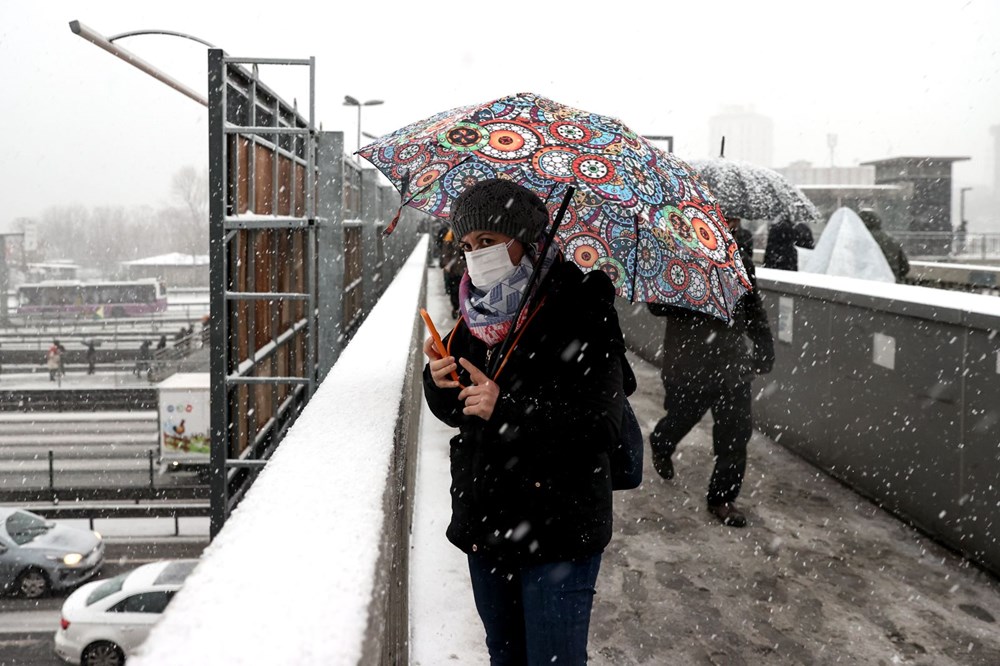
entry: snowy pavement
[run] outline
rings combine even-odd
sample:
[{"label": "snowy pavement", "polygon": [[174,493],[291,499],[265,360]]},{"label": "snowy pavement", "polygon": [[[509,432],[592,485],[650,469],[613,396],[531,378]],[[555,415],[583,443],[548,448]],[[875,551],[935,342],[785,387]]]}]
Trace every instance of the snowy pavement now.
[{"label": "snowy pavement", "polygon": [[[613,666],[637,664],[873,664],[994,665],[1000,663],[1000,582],[864,499],[758,432],[750,443],[748,468],[740,503],[748,512],[751,526],[743,530],[720,526],[704,509],[704,496],[711,467],[711,419],[708,415],[680,445],[675,459],[676,479],[659,480],[647,457],[643,484],[637,490],[615,493],[615,535],[604,556],[592,621],[589,650],[592,664]],[[412,662],[417,666],[445,663],[487,664],[484,634],[474,608],[464,556],[447,542],[444,533],[449,517],[447,440],[451,432],[424,410],[411,553]],[[647,434],[662,413],[662,392],[656,367],[630,356],[641,386],[631,401]],[[439,269],[430,268],[428,283],[428,309],[441,329],[450,319]]]}]

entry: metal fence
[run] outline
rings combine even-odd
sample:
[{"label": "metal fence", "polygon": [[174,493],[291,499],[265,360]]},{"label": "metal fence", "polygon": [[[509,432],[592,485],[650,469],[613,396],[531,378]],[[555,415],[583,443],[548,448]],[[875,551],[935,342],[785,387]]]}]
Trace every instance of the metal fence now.
[{"label": "metal fence", "polygon": [[[253,478],[313,391],[316,383],[316,194],[315,67],[315,59],[231,58],[219,49],[209,49],[210,237],[211,288],[212,531],[215,535],[252,482]],[[310,85],[308,118],[270,89],[258,78],[260,64],[308,67]]]},{"label": "metal fence", "polygon": [[1000,259],[1000,233],[970,233],[958,231],[952,232],[918,232],[890,231],[889,233],[900,242],[908,256],[919,257],[946,257],[959,261],[963,259],[972,260]]},{"label": "metal fence", "polygon": [[[1000,260],[1000,233],[970,233],[958,231],[948,232],[914,232],[895,230],[886,230],[892,237],[899,241],[909,258],[928,258],[945,259],[959,263],[964,261]],[[763,250],[766,246],[768,234],[767,225],[761,225],[753,235],[753,247]],[[815,238],[819,241],[819,233]]]},{"label": "metal fence", "polygon": [[[314,59],[231,58],[214,48],[209,53],[210,222],[212,535],[217,534],[339,355],[418,240],[420,213],[407,208],[394,235],[384,239],[380,232],[396,211],[400,199],[391,185],[379,184],[376,171],[363,168],[344,154],[342,133],[317,131],[314,115]],[[259,64],[307,66],[311,75],[308,119],[259,80]]]}]

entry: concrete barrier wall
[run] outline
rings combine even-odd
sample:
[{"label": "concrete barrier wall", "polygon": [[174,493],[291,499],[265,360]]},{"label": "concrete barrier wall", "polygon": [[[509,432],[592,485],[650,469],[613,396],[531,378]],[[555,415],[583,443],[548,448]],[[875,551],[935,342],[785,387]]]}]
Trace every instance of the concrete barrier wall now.
[{"label": "concrete barrier wall", "polygon": [[133,665],[216,664],[256,666],[260,664],[392,665],[408,663],[408,561],[417,440],[421,412],[422,322],[416,312],[426,297],[426,235],[416,247],[341,355],[258,478],[210,546],[141,649],[128,662]]},{"label": "concrete barrier wall", "polygon": [[[776,341],[775,371],[755,382],[755,425],[782,444],[871,499],[993,571],[1000,572],[1000,316],[1000,298],[904,285],[887,285],[852,279],[758,269],[759,282]],[[644,358],[657,362],[663,327],[643,308],[620,303],[621,317],[629,345]]]}]

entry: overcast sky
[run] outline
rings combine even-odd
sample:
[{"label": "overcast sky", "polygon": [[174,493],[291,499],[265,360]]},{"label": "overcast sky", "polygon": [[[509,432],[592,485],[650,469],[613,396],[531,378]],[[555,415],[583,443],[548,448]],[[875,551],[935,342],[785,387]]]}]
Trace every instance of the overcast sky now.
[{"label": "overcast sky", "polygon": [[[379,135],[443,109],[529,90],[569,105],[615,116],[641,134],[674,134],[676,153],[687,158],[711,156],[718,148],[708,145],[708,118],[729,104],[747,105],[774,120],[774,165],[805,158],[820,166],[829,163],[826,134],[838,133],[837,163],[843,165],[892,156],[920,154],[971,156],[972,161],[955,165],[956,184],[987,187],[994,175],[989,127],[1000,123],[1000,0],[981,0],[804,2],[699,0],[695,2],[613,0],[602,4],[543,0],[520,3],[425,2],[207,2],[44,1],[0,0],[0,113],[7,149],[0,165],[0,228],[20,216],[37,216],[49,205],[160,205],[168,203],[171,174],[185,165],[207,165],[207,109],[71,33],[68,24],[73,18],[108,36],[137,29],[156,28],[191,33],[240,56],[317,57],[317,118],[326,130],[344,130],[351,151],[356,143],[356,110],[342,106],[343,96],[386,100],[384,105],[363,109],[363,130]],[[207,90],[205,47],[173,37],[138,36],[119,43],[201,92]],[[292,72],[263,67],[261,76],[282,95],[307,107],[308,81],[304,71]]]}]

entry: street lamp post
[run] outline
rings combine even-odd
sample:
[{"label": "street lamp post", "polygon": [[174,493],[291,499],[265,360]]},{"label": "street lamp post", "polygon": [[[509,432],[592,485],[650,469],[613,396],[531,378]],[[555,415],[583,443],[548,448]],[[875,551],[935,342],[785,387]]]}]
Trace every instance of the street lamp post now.
[{"label": "street lamp post", "polygon": [[[966,243],[967,221],[965,217],[965,198],[966,192],[972,189],[972,187],[960,187],[960,222],[958,230],[959,232],[959,253],[963,255],[966,250]],[[985,257],[985,240],[984,240],[983,247],[984,259]]]},{"label": "street lamp post", "polygon": [[[362,107],[380,105],[385,102],[382,100],[370,100],[363,102],[349,95],[345,95],[344,100],[344,106],[356,106],[358,115],[357,126],[357,149],[360,150],[361,140],[361,115]],[[356,159],[360,165],[360,155],[355,155]]]}]

